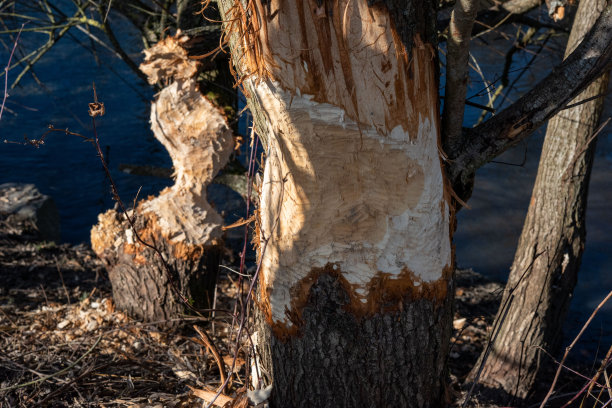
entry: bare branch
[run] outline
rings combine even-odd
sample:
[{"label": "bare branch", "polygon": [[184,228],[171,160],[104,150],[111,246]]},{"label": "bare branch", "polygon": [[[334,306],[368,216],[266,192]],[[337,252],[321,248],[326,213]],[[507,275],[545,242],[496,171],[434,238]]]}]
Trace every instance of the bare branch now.
[{"label": "bare branch", "polygon": [[454,156],[455,158],[448,168],[449,176],[454,185],[458,186],[470,184],[476,170],[528,136],[561,109],[604,72],[612,68],[612,3],[609,4],[598,19],[593,28],[577,48],[557,67],[544,79],[530,91],[509,107],[487,121],[473,129],[466,130],[465,143]]},{"label": "bare branch", "polygon": [[[8,95],[8,72],[10,68],[13,56],[21,35],[21,31],[19,31],[13,45],[7,64],[4,70],[5,77],[5,81],[4,94],[1,106],[0,107],[0,120],[4,111],[6,102]],[[25,26],[25,22],[21,26],[21,30]]]},{"label": "bare branch", "polygon": [[[146,83],[148,83],[146,75],[141,71],[136,63],[132,59],[123,49],[115,35],[108,20],[104,19],[103,23],[103,30],[116,52],[120,55],[122,59],[137,76]],[[99,5],[98,12],[102,18],[105,14],[105,11],[103,7]]]},{"label": "bare branch", "polygon": [[442,119],[443,146],[445,151],[454,151],[460,143],[462,134],[462,127],[468,76],[469,48],[471,34],[478,7],[478,0],[457,0],[452,13],[448,33],[446,67],[446,81],[443,120]]},{"label": "bare branch", "polygon": [[510,13],[515,14],[522,14],[528,11],[541,5],[541,0],[509,0],[511,1],[504,2],[501,6],[502,9]]},{"label": "bare branch", "polygon": [[[534,19],[527,16],[526,13],[542,5],[540,0],[510,0],[499,3],[499,1],[494,2],[480,1],[480,7],[481,11],[478,12],[472,32],[473,37],[481,36],[491,31],[496,30],[503,25],[514,23],[518,23],[536,28],[551,28],[561,32],[568,32],[569,30],[563,25]],[[437,26],[444,30],[450,23],[450,18],[441,17]],[[446,15],[441,12],[441,16]]]}]

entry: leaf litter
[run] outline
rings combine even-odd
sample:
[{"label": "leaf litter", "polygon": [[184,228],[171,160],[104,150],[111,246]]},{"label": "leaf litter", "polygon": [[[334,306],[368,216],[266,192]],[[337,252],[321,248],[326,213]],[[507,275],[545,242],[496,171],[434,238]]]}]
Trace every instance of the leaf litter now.
[{"label": "leaf litter", "polygon": [[[229,358],[233,345],[229,335],[231,319],[215,318],[215,331],[211,330],[210,323],[198,318],[186,316],[181,327],[174,331],[159,332],[154,325],[137,322],[114,307],[110,284],[102,266],[88,246],[33,242],[12,231],[3,231],[0,225],[0,408],[41,406],[64,407],[202,407],[202,400],[192,391],[215,391],[220,383],[219,369],[212,353],[191,328],[195,323],[205,330],[224,359]],[[222,276],[218,284],[217,307],[230,310],[237,288],[227,277]],[[238,379],[228,392],[232,393],[244,386]]]},{"label": "leaf litter", "polygon": [[[127,407],[176,408],[205,406],[216,395],[223,378],[220,373],[232,364],[235,339],[231,335],[231,315],[217,314],[213,324],[200,318],[185,316],[179,329],[161,332],[152,324],[145,324],[134,320],[114,307],[111,286],[101,263],[87,245],[70,246],[33,241],[15,231],[0,226],[0,408],[17,407]],[[504,285],[489,281],[471,270],[457,271],[455,314],[449,359],[452,399],[460,402],[465,391],[464,379],[485,346]],[[250,399],[258,402],[268,395],[253,394],[241,379],[245,379],[248,358],[243,351],[249,347],[243,347],[238,358],[234,379],[215,402],[215,406],[247,407]],[[232,310],[239,287],[221,267],[217,291],[217,310]],[[198,324],[198,332],[192,329]]]}]

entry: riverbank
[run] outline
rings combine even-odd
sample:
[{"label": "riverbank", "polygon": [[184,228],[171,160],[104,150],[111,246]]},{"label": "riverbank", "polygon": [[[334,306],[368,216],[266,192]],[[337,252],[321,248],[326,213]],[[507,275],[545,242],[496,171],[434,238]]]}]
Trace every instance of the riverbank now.
[{"label": "riverbank", "polygon": [[[231,363],[233,348],[230,333],[231,320],[218,317],[213,325],[196,318],[185,317],[179,330],[160,332],[154,326],[138,323],[114,308],[110,284],[102,265],[87,245],[58,245],[36,241],[0,227],[0,393],[0,407],[24,407],[39,406],[70,407],[201,407],[202,401],[190,389],[215,391],[221,382],[218,365],[213,355],[191,328],[195,323],[205,328],[224,360]],[[458,271],[453,336],[449,364],[451,378],[450,397],[459,407],[468,386],[461,382],[473,365],[486,343],[488,333],[504,286],[488,280],[471,270]],[[231,310],[239,286],[222,270],[218,285],[218,308]],[[236,380],[226,393],[231,396],[239,395],[243,386]],[[244,355],[239,354],[239,376],[245,378]],[[486,402],[480,401],[478,406],[487,406]]]}]

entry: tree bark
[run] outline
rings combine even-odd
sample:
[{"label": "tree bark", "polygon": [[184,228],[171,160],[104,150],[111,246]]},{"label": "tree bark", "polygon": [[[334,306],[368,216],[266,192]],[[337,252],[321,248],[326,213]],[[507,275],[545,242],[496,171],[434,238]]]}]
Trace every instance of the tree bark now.
[{"label": "tree bark", "polygon": [[168,150],[174,165],[175,184],[161,192],[159,196],[142,200],[129,216],[134,220],[133,228],[123,214],[111,210],[99,216],[99,222],[91,231],[92,247],[106,264],[113,289],[114,299],[118,307],[127,311],[133,316],[149,321],[164,321],[163,326],[172,326],[177,323],[170,320],[177,317],[185,310],[185,301],[199,308],[207,308],[211,306],[222,245],[221,217],[206,200],[206,187],[227,161],[234,147],[232,134],[223,114],[199,92],[194,77],[198,71],[196,62],[190,60],[181,45],[185,38],[168,37],[146,52],[146,60],[140,67],[148,76],[150,83],[174,81],[161,91],[151,110],[151,119],[154,135]]},{"label": "tree bark", "polygon": [[447,296],[438,303],[425,298],[405,298],[397,302],[390,302],[377,313],[358,319],[351,310],[351,291],[347,290],[340,273],[324,270],[311,288],[301,316],[302,322],[299,335],[283,340],[277,336],[260,312],[257,328],[261,365],[273,380],[273,407],[444,407],[449,401],[444,392],[446,384],[445,366],[450,332],[451,296]]},{"label": "tree bark", "polygon": [[234,61],[267,152],[258,211],[259,274],[257,339],[267,385],[273,384],[271,400],[274,407],[438,407],[444,405],[445,364],[450,332],[453,260],[451,246],[452,209],[439,153],[439,130],[435,36],[433,4],[427,1],[269,1],[219,1],[230,36]]},{"label": "tree bark", "polygon": [[510,106],[480,125],[472,129],[464,129],[463,146],[455,152],[447,152],[451,160],[448,165],[448,175],[455,191],[464,201],[469,199],[476,170],[510,148],[526,138],[577,96],[596,79],[612,68],[612,3],[608,3],[590,31],[572,53],[544,79]]},{"label": "tree bark", "polygon": [[[603,102],[602,98],[559,112],[549,122],[537,176],[524,226],[503,298],[494,326],[499,326],[490,354],[482,367],[480,382],[490,387],[502,389],[520,399],[527,397],[533,386],[546,358],[544,352],[554,353],[559,345],[562,326],[576,281],[585,242],[585,216],[588,187],[595,147],[593,136],[602,111]],[[566,57],[572,52],[591,28],[606,6],[606,0],[584,0],[580,3],[566,51]],[[609,75],[604,74],[577,97],[575,102],[606,93]],[[484,353],[470,376],[474,379],[484,359]]]},{"label": "tree bark", "polygon": [[447,38],[446,77],[444,108],[442,119],[442,134],[444,152],[455,151],[461,143],[463,121],[468,79],[469,48],[472,30],[479,4],[478,0],[457,0],[451,15]]}]

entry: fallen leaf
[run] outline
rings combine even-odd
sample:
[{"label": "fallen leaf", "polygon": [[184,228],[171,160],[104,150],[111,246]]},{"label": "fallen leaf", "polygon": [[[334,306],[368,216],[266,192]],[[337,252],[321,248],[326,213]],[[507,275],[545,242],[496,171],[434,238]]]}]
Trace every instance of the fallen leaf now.
[{"label": "fallen leaf", "polygon": [[[236,360],[235,366],[233,371],[234,373],[238,373],[241,369],[244,364],[245,364],[245,360],[243,358],[238,357]],[[233,356],[227,355],[223,357],[224,362],[228,369],[231,367],[234,359]]]}]

